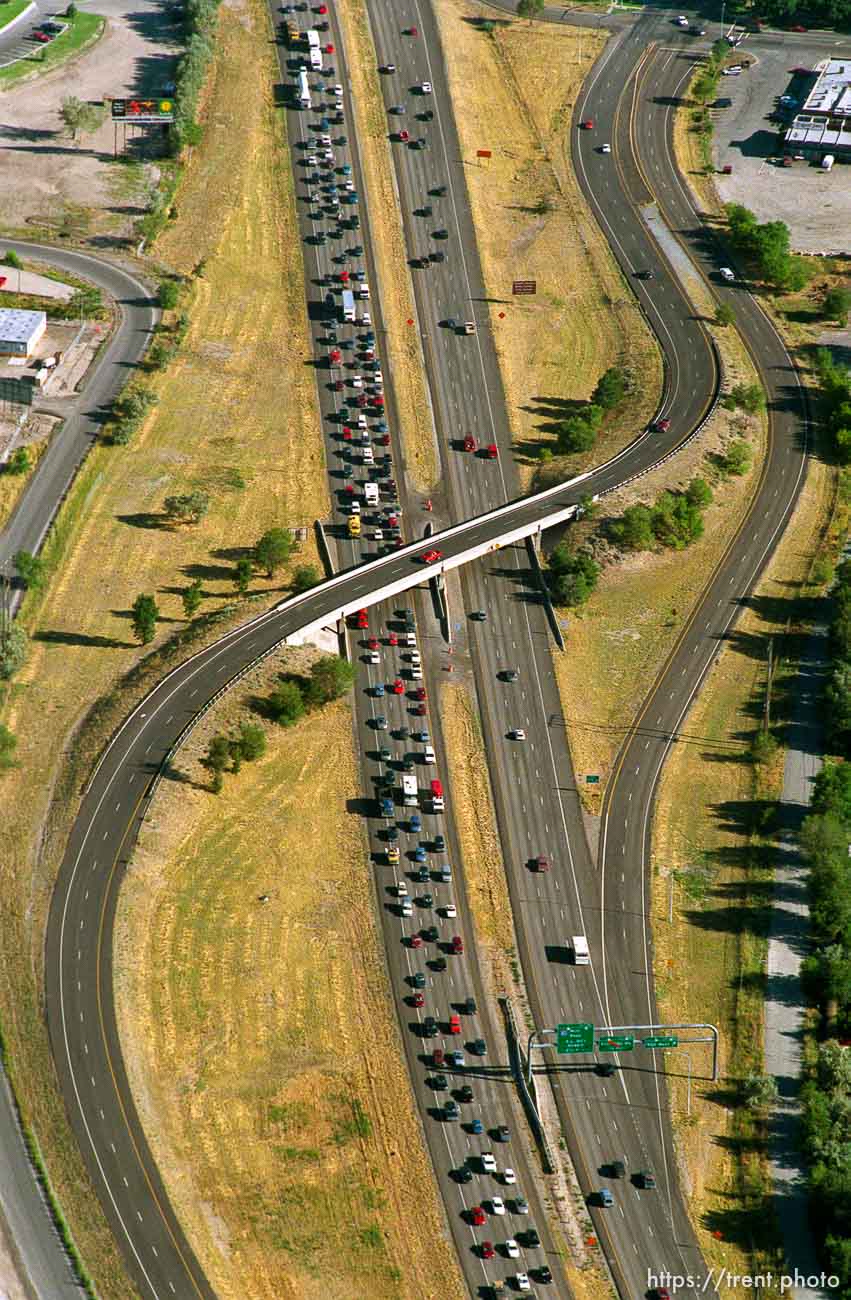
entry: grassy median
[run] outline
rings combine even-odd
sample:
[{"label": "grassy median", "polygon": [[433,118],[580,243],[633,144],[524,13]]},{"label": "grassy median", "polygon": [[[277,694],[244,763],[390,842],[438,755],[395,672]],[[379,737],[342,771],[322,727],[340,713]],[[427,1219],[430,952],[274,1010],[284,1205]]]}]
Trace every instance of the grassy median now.
[{"label": "grassy median", "polygon": [[[268,527],[307,524],[328,510],[327,480],[312,375],[303,364],[309,347],[298,236],[280,114],[271,103],[275,72],[265,10],[258,3],[239,12],[225,6],[220,10],[220,44],[210,82],[203,142],[194,152],[176,200],[177,215],[155,252],[177,274],[189,274],[203,258],[204,270],[184,291],[192,323],[177,362],[150,381],[160,402],[129,447],[96,447],[61,513],[47,552],[54,570],[44,596],[29,595],[21,618],[32,638],[28,663],[3,696],[2,721],[18,735],[17,768],[2,776],[6,853],[0,896],[4,958],[0,981],[0,1012],[15,1087],[25,1117],[35,1130],[84,1258],[103,1296],[129,1296],[119,1258],[92,1196],[53,1081],[42,1007],[41,974],[45,913],[90,749],[79,752],[78,726],[96,700],[113,693],[142,654],[130,631],[130,606],[139,592],[154,593],[160,608],[157,642],[185,626],[180,593],[198,576],[203,584],[202,615],[232,604],[234,559]],[[195,528],[164,527],[163,498],[196,488],[210,492],[210,512]],[[251,585],[258,602],[273,602],[288,579],[283,572],[271,583],[259,575]],[[296,562],[314,558],[306,547]]]},{"label": "grassy median", "polygon": [[[591,454],[567,457],[547,470],[564,478],[603,458],[632,437],[657,407],[662,382],[661,361],[657,346],[578,188],[571,161],[570,126],[574,103],[607,38],[601,32],[497,20],[489,33],[481,24],[495,15],[484,5],[438,0],[437,8],[492,323],[522,480],[530,485],[541,449],[554,449],[553,423],[570,412],[570,402],[587,399],[601,373],[614,364],[624,367],[633,389]],[[513,280],[535,279],[535,297],[512,297]],[[479,150],[490,150],[490,158],[476,157]]]},{"label": "grassy median", "polygon": [[161,784],[121,897],[116,939],[122,1043],[150,1141],[171,1197],[221,1300],[303,1297],[461,1297],[465,1292],[448,1239],[401,1049],[375,917],[374,889],[359,816],[346,809],[360,795],[350,708],[340,701],[287,730],[269,726],[266,756],[226,777],[222,795],[212,795],[201,758],[212,735],[253,717],[251,701],[268,693],[282,668],[299,673],[316,652],[287,650],[251,673],[198,727],[176,760],[180,780]]}]

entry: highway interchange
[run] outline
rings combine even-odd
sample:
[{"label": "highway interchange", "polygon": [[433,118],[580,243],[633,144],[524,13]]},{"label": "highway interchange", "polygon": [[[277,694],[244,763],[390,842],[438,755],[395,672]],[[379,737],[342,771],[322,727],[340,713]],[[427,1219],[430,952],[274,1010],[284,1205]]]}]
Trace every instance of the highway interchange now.
[{"label": "highway interchange", "polygon": [[[772,411],[772,440],[756,506],[683,633],[623,750],[606,798],[602,842],[596,864],[585,838],[563,731],[549,721],[560,712],[543,609],[518,597],[528,563],[514,546],[462,569],[464,608],[487,610],[488,620],[467,629],[526,984],[538,1023],[588,1018],[602,1026],[654,1019],[645,890],[653,791],[663,759],[721,641],[794,504],[803,470],[803,424],[794,368],[764,315],[741,287],[712,285],[719,297],[732,302],[761,367]],[[71,1117],[106,1211],[143,1295],[213,1295],[175,1220],[142,1134],[121,1064],[110,989],[111,920],[121,876],[160,765],[206,700],[261,654],[307,623],[370,602],[378,581],[402,583],[418,577],[409,547],[348,571],[335,583],[254,621],[172,673],[132,715],[101,763],[83,802],[57,886],[47,941],[48,1008],[52,1041]],[[411,256],[422,254],[422,219],[412,215],[431,188],[448,185],[440,222],[448,229],[447,263],[413,275],[451,517],[474,522],[437,543],[447,559],[475,542],[497,540],[506,523],[485,513],[518,496],[504,402],[487,315],[458,146],[431,10],[406,2],[398,8],[376,2],[370,10],[380,62],[398,67],[384,83],[388,106],[411,98],[404,88],[427,79],[434,87],[428,151],[392,146]],[[708,411],[716,391],[715,360],[706,335],[635,209],[647,177],[664,214],[711,280],[717,267],[670,157],[670,110],[654,101],[675,93],[687,71],[687,50],[645,50],[663,21],[649,15],[611,41],[580,100],[573,128],[577,174],[627,276],[651,267],[654,281],[633,283],[666,356],[668,433],[644,436],[589,480],[556,494],[562,503],[615,486],[676,447]],[[644,1294],[648,1270],[703,1271],[674,1176],[663,1083],[647,1055],[603,1080],[590,1060],[561,1069],[551,1077],[566,1137],[585,1194],[601,1185],[598,1167],[616,1158],[657,1173],[657,1193],[617,1184],[614,1210],[593,1213],[620,1294]],[[490,1149],[516,1172],[534,1224],[548,1243],[522,1138],[505,1149],[428,1115],[435,1102],[412,1007],[403,1005],[400,1023],[448,1216],[471,1288],[544,1260],[540,1252],[524,1252],[520,1262],[482,1260],[470,1245],[508,1236],[493,1219],[474,1233],[458,1211],[511,1190],[477,1174],[471,1186],[450,1177],[471,1151]],[[468,951],[443,973],[429,973],[427,1006],[444,1022],[454,1002],[472,993],[484,1007],[463,906],[463,887],[450,816],[444,830],[455,872],[459,922],[438,922],[442,935],[461,934]],[[411,996],[403,980],[423,965],[422,952],[400,941],[412,931],[390,889],[398,877],[386,859],[386,841],[372,837],[394,991]],[[502,1031],[486,1018],[475,1023],[490,1048],[473,1086],[485,1126],[519,1123],[511,1088],[486,1071],[505,1064]],[[358,673],[358,717],[364,729],[364,788],[374,782],[376,738],[366,722],[380,711],[401,726],[401,696],[378,702],[364,689],[395,678],[399,649],[382,645],[380,662]],[[427,634],[431,602],[416,598],[427,686],[442,666],[437,636]],[[449,440],[468,428],[499,446],[499,459],[486,461],[448,449]],[[593,964],[584,970],[549,960],[570,934],[588,935]],[[341,459],[338,426],[326,421],[336,402],[318,371],[332,476]],[[305,251],[308,281],[331,274],[334,249],[308,242]],[[447,316],[466,319],[471,308],[479,329],[473,339],[436,327]],[[642,110],[630,130],[630,75],[640,63]],[[344,569],[371,553],[341,537],[337,552]],[[395,601],[369,609],[385,639]],[[509,512],[510,520],[534,519],[541,506],[526,501]],[[531,876],[527,863],[544,851],[554,869]],[[439,719],[428,717],[442,777]],[[306,237],[316,233],[308,205],[299,203]],[[290,112],[291,137],[297,144],[305,115]],[[512,725],[526,729],[525,745],[506,742]],[[555,1280],[548,1293],[568,1293],[550,1252]],[[498,682],[506,666],[520,669],[518,684]],[[388,424],[395,429],[391,376],[387,376]],[[446,886],[426,886],[441,905],[451,898]],[[399,29],[416,24],[421,39],[402,41]],[[430,842],[439,824],[426,817],[422,839]],[[596,120],[594,135],[576,129],[587,114]],[[602,139],[612,140],[613,156],[595,151]],[[380,304],[371,307],[380,349]],[[317,305],[325,291],[309,285],[308,298]],[[405,849],[419,841],[400,826]],[[513,1216],[511,1231],[522,1230],[527,1216]],[[367,221],[362,239],[371,271]]]}]

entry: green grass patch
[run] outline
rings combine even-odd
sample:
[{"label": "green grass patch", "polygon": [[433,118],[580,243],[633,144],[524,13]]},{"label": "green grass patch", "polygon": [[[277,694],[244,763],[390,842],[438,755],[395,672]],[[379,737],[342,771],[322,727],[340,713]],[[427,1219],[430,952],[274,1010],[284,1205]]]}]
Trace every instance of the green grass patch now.
[{"label": "green grass patch", "polygon": [[79,11],[74,19],[69,21],[69,28],[47,45],[39,47],[30,55],[16,63],[0,69],[0,82],[7,84],[30,77],[36,70],[53,68],[99,38],[104,29],[105,19],[100,15]]},{"label": "green grass patch", "polygon": [[8,0],[8,3],[0,3],[0,32],[13,21],[28,7],[30,0]]}]

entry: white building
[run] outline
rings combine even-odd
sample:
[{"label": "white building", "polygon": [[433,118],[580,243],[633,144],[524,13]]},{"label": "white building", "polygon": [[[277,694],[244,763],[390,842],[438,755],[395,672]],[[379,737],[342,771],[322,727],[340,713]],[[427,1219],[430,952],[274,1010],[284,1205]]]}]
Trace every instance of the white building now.
[{"label": "white building", "polygon": [[47,318],[45,311],[35,311],[0,308],[0,356],[9,356],[26,358],[30,356],[46,329]]},{"label": "white building", "polygon": [[800,153],[807,157],[816,159],[830,153],[838,160],[851,161],[851,54],[829,59],[818,65],[818,77],[796,114],[793,122],[785,137],[784,148],[786,153]]}]

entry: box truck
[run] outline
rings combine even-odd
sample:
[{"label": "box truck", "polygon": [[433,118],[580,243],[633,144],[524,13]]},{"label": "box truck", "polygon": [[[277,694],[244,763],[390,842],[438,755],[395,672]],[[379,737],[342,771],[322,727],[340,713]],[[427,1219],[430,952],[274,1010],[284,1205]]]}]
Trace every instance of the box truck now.
[{"label": "box truck", "polygon": [[403,805],[406,807],[416,807],[418,803],[418,788],[416,776],[411,774],[402,774],[402,783]]},{"label": "box truck", "polygon": [[590,957],[588,945],[585,936],[580,935],[578,936],[573,936],[571,941],[573,961],[574,965],[590,965]]},{"label": "box truck", "polygon": [[367,506],[377,506],[379,502],[378,484],[371,482],[364,483],[364,495]]},{"label": "box truck", "polygon": [[342,293],[342,320],[348,322],[354,322],[355,318],[355,310],[354,297],[351,290],[345,289]]}]

